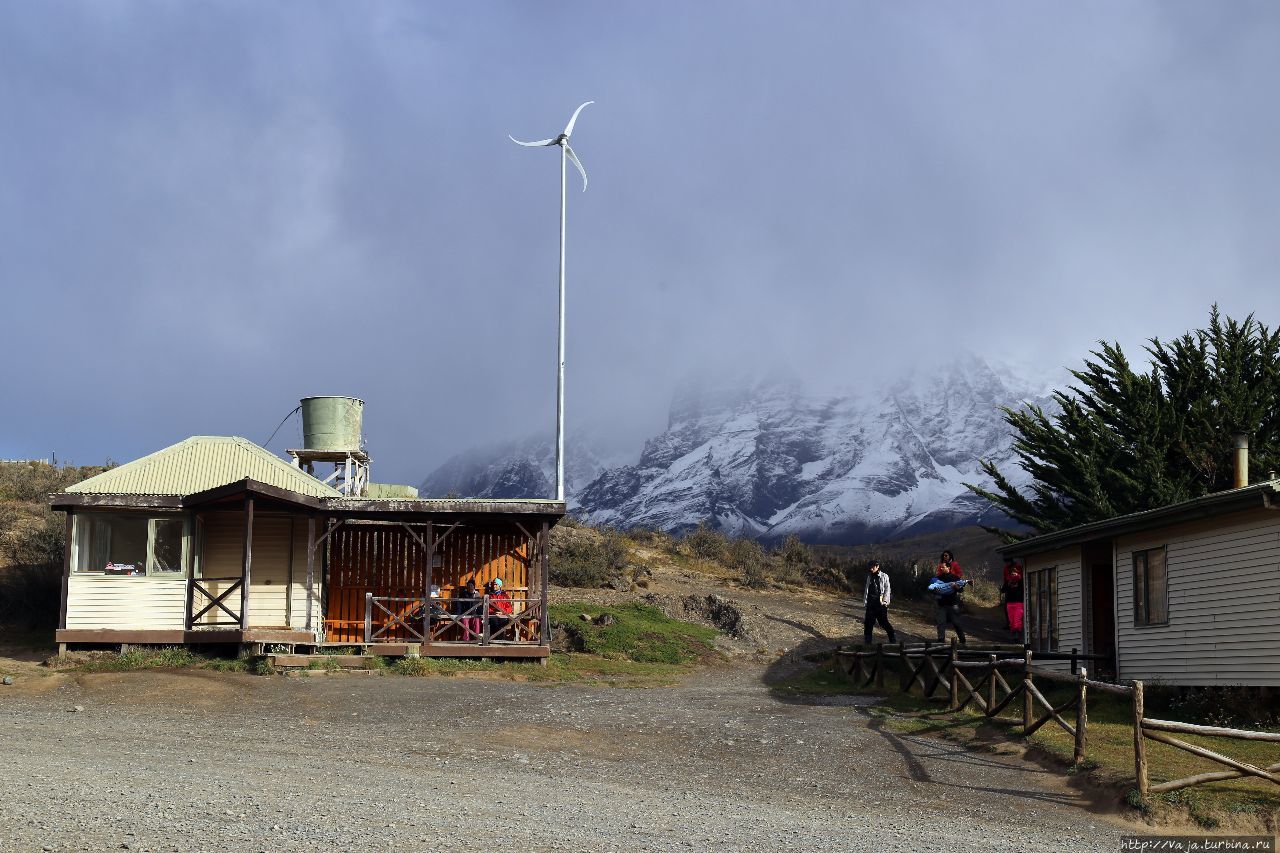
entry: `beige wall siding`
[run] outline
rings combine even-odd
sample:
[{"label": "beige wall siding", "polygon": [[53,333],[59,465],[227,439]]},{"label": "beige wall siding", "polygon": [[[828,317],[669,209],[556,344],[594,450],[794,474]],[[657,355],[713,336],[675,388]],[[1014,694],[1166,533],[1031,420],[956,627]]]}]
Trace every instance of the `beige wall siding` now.
[{"label": "beige wall siding", "polygon": [[114,577],[96,574],[72,574],[68,581],[67,629],[184,629],[186,581],[180,578]]},{"label": "beige wall siding", "polygon": [[[280,515],[256,514],[254,522],[249,611],[249,625],[256,627],[279,627],[304,626],[305,620],[306,520],[302,518]],[[244,519],[241,512],[207,513],[202,518],[202,576],[207,577],[240,577],[243,569]],[[216,593],[231,583],[209,583],[211,591]],[[211,611],[203,622],[226,620],[226,614],[218,620]],[[233,612],[239,612],[239,600],[230,606]],[[290,584],[291,565],[294,583]]]},{"label": "beige wall siding", "polygon": [[[1206,685],[1221,684],[1280,685],[1280,596],[1272,583],[1280,574],[1280,512],[1260,509],[1219,519],[1122,537],[1116,541],[1116,603],[1119,674],[1122,679],[1160,680],[1176,685]],[[1133,551],[1167,547],[1168,599],[1168,625],[1159,626],[1134,626],[1132,559]]]},{"label": "beige wall siding", "polygon": [[[291,622],[290,627],[306,628],[307,534],[307,518],[299,516],[295,519],[293,527],[293,572]],[[323,554],[321,548],[316,551],[314,559],[312,607],[312,625],[317,628],[323,624],[323,612],[321,608],[321,592],[323,584]],[[321,535],[323,531],[317,522],[316,535]]]},{"label": "beige wall siding", "polygon": [[[1083,586],[1081,566],[1081,550],[1078,545],[1068,548],[1029,557],[1025,560],[1025,567],[1028,575],[1038,570],[1053,567],[1057,568],[1057,591],[1058,651],[1069,653],[1073,647],[1084,651],[1083,604]],[[1065,661],[1044,661],[1040,665],[1048,669],[1066,672],[1070,671],[1070,663]],[[1024,618],[1024,632],[1029,623]],[[1026,588],[1030,599],[1030,582]]]}]

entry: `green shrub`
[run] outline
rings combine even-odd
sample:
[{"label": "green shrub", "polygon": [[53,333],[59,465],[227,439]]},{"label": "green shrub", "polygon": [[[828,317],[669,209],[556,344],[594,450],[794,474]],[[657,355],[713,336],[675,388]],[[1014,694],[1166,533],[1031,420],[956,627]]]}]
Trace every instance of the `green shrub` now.
[{"label": "green shrub", "polygon": [[811,561],[811,554],[809,549],[795,534],[787,536],[777,552],[783,562],[789,565],[808,565]]},{"label": "green shrub", "polygon": [[703,520],[696,528],[685,535],[682,541],[693,556],[705,559],[720,561],[724,559],[729,544],[726,536]]},{"label": "green shrub", "polygon": [[735,571],[746,585],[755,588],[764,586],[768,583],[769,575],[763,550],[755,540],[744,538],[734,540],[729,544],[726,557],[729,567]]},{"label": "green shrub", "polygon": [[603,528],[598,537],[579,535],[562,542],[552,555],[550,563],[550,579],[553,584],[567,587],[596,588],[607,585],[621,576],[627,564],[628,553],[624,536],[614,528]]}]

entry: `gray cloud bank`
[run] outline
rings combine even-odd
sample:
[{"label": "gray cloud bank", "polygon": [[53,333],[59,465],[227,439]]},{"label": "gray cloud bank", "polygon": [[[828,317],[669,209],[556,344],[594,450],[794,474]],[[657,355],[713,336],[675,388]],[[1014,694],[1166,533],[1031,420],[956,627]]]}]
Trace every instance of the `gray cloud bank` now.
[{"label": "gray cloud bank", "polygon": [[[5,4],[0,11],[0,282],[3,292],[0,458],[56,451],[85,463],[134,457],[194,433],[236,433],[261,442],[301,395],[344,392],[364,397],[377,478],[413,483],[455,450],[548,429],[554,414],[557,165],[554,152],[519,149],[505,138],[555,134],[578,102],[594,98],[574,136],[592,188],[570,194],[568,406],[573,419],[608,423],[623,445],[661,428],[672,386],[695,366],[783,363],[813,384],[854,384],[963,347],[1042,374],[1075,362],[1098,337],[1131,345],[1203,324],[1210,304],[1280,322],[1280,290],[1272,283],[1280,249],[1280,116],[1272,104],[1280,69],[1280,10],[1268,3],[448,4]],[[292,425],[272,448],[297,442]]]}]

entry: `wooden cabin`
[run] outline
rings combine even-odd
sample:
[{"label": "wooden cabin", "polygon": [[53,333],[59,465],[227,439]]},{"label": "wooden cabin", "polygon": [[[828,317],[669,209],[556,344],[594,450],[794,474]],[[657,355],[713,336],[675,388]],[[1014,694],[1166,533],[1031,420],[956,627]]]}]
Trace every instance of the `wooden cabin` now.
[{"label": "wooden cabin", "polygon": [[[564,516],[564,502],[544,500],[410,499],[348,496],[243,438],[197,436],[93,477],[51,497],[51,506],[66,513],[66,539],[60,620],[56,638],[61,650],[71,644],[226,644],[296,648],[339,644],[433,656],[545,658],[549,653],[547,613],[549,530]],[[500,579],[506,596],[483,594],[493,580]],[[482,591],[474,600],[462,597],[469,579]]]},{"label": "wooden cabin", "polygon": [[1080,651],[1100,657],[1096,667],[1121,679],[1138,679],[1180,686],[1231,685],[1280,686],[1280,512],[1280,480],[1273,480],[1157,509],[1033,537],[1002,549],[1003,555],[1025,561],[1025,639],[1034,651]]}]

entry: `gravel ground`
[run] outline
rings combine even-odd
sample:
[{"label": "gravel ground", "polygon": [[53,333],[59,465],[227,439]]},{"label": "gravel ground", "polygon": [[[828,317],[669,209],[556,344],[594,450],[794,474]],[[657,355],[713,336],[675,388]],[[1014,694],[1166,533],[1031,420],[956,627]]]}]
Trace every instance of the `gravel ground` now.
[{"label": "gravel ground", "polygon": [[411,678],[369,675],[284,678],[183,671],[25,677],[0,690],[0,846],[6,850],[592,850],[757,850],[938,851],[1117,850],[1123,825],[1089,813],[1061,775],[1004,755],[970,754],[944,741],[892,735],[852,699],[782,702],[761,683],[761,667],[737,666],[700,672],[677,687],[641,690],[591,686],[552,686],[464,677]]}]

